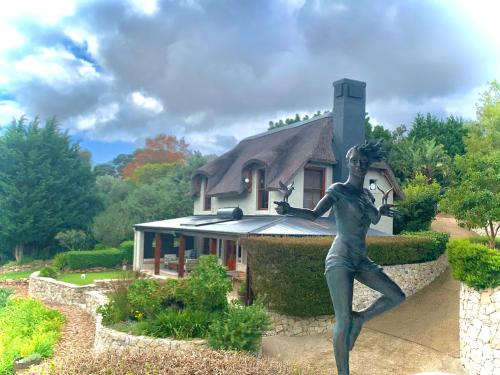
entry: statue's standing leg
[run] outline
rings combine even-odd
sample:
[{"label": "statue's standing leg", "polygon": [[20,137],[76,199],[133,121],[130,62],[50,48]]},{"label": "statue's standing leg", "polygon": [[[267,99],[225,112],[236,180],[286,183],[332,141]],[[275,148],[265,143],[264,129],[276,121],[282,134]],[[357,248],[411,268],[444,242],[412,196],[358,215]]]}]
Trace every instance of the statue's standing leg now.
[{"label": "statue's standing leg", "polygon": [[398,305],[404,301],[406,296],[399,286],[383,271],[365,271],[356,273],[355,277],[358,281],[383,294],[376,301],[367,308],[361,311],[354,313],[357,320],[359,320],[359,329],[353,330],[349,339],[349,348],[351,350],[361,329],[362,324],[390,309]]},{"label": "statue's standing leg", "polygon": [[352,302],[353,294],[353,285],[354,277],[353,272],[341,267],[335,267],[326,272],[326,278],[335,312],[335,322],[333,330],[333,342],[335,358],[338,372],[339,375],[349,375],[349,334],[351,323]]}]

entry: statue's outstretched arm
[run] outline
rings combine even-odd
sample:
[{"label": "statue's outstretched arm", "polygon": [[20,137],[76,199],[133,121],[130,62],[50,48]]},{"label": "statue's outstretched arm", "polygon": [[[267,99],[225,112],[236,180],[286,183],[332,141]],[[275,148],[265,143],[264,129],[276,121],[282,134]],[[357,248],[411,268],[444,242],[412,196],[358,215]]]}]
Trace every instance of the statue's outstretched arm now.
[{"label": "statue's outstretched arm", "polygon": [[278,214],[283,215],[290,215],[299,217],[304,218],[310,220],[315,220],[320,217],[324,214],[332,207],[334,200],[330,195],[325,195],[318,203],[314,209],[300,208],[295,208],[290,206],[287,202],[275,201],[274,202],[277,206],[275,209]]}]

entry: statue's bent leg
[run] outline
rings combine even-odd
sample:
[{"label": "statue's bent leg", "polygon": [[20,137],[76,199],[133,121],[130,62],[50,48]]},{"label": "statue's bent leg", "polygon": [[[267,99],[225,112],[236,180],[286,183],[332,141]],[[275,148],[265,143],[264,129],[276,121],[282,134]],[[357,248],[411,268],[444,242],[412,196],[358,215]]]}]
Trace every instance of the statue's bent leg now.
[{"label": "statue's bent leg", "polygon": [[364,310],[360,311],[359,314],[365,322],[402,303],[406,297],[404,293],[401,289],[385,272],[381,271],[372,272],[368,271],[357,273],[355,277],[358,281],[382,294],[374,303]]},{"label": "statue's bent leg", "polygon": [[326,277],[331,297],[335,312],[335,322],[333,330],[333,342],[335,358],[338,372],[339,375],[349,375],[349,359],[348,340],[351,320],[353,289],[354,274],[347,269],[340,267],[334,267],[326,272]]}]

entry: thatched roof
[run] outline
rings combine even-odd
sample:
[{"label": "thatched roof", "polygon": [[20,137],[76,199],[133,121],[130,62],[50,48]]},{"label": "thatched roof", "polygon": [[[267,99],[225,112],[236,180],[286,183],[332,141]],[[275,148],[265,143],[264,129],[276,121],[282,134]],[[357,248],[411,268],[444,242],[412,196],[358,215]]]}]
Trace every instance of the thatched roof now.
[{"label": "thatched roof", "polygon": [[[252,167],[261,166],[266,169],[266,190],[274,190],[279,189],[279,180],[286,184],[308,163],[315,163],[333,165],[337,163],[332,147],[333,141],[333,131],[332,114],[328,113],[308,120],[269,131],[244,139],[233,149],[198,169],[193,177],[193,190],[195,194],[199,193],[201,184],[201,177],[208,178],[207,196],[240,194],[247,189],[244,183],[245,171]],[[385,163],[372,163],[371,167],[382,171],[394,189],[395,198],[402,198],[403,194],[389,166]]]},{"label": "thatched roof", "polygon": [[208,178],[207,195],[239,194],[245,190],[244,181],[244,171],[251,166],[260,165],[266,169],[267,190],[279,189],[279,180],[285,183],[289,182],[306,163],[312,162],[332,165],[336,163],[332,148],[333,131],[331,114],[327,114],[309,120],[273,130],[247,138],[241,141],[235,148],[197,170],[193,178],[194,186],[197,186],[196,181],[201,175]]}]

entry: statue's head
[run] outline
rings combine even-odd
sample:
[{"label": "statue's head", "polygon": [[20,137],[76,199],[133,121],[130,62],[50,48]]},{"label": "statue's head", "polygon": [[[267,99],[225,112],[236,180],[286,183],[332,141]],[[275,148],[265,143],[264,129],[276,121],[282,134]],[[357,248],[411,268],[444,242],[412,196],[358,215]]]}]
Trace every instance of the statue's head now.
[{"label": "statue's head", "polygon": [[346,156],[346,160],[349,171],[351,174],[362,175],[366,175],[368,168],[371,163],[383,160],[383,154],[379,143],[365,142],[365,143],[354,146],[348,150]]}]

